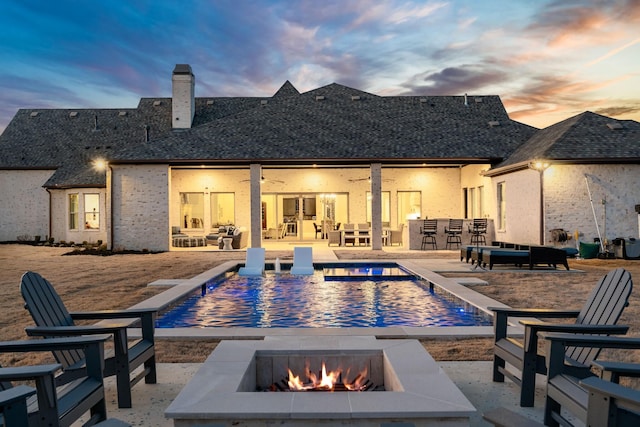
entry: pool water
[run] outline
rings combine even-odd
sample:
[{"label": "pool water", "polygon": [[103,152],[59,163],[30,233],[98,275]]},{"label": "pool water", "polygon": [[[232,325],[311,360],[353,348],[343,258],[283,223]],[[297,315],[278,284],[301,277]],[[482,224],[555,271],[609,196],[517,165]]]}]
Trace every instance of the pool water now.
[{"label": "pool water", "polygon": [[268,271],[265,277],[242,277],[235,274],[214,280],[179,304],[158,317],[156,324],[157,328],[198,327],[320,328],[409,326],[413,327],[436,326],[486,326],[492,324],[490,317],[476,308],[446,293],[436,291],[423,281],[413,278],[404,280],[379,278],[372,280],[325,280],[322,271],[317,271],[311,276],[293,276],[289,274],[277,274]]}]

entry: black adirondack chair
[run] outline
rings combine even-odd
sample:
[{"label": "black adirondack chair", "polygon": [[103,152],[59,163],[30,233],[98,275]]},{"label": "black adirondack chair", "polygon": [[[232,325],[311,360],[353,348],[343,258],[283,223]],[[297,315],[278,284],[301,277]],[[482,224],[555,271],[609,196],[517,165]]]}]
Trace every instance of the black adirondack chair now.
[{"label": "black adirondack chair", "polygon": [[[104,377],[116,376],[118,403],[119,408],[131,408],[131,388],[144,377],[146,383],[156,383],[156,371],[154,337],[156,309],[116,310],[70,313],[51,284],[39,274],[32,272],[26,272],[21,279],[21,292],[26,304],[25,305],[37,326],[26,328],[27,335],[44,337],[101,334],[112,334],[114,343],[114,355],[105,359]],[[83,351],[53,351],[56,360],[62,365],[67,376],[74,376],[75,372],[84,368],[85,360]],[[140,322],[142,338],[129,344],[127,329],[133,322],[124,320],[133,318]],[[74,320],[80,319],[118,319],[117,322],[104,322],[89,326],[79,326],[74,324]]]},{"label": "black adirondack chair", "polygon": [[[544,422],[545,426],[573,426],[572,422],[565,415],[563,409],[574,415],[577,419],[589,426],[617,426],[634,427],[640,425],[640,391],[621,386],[617,383],[621,377],[640,378],[640,364],[611,361],[592,361],[591,366],[582,364],[565,355],[570,349],[585,348],[589,351],[594,348],[601,349],[623,349],[637,351],[640,347],[640,338],[554,333],[540,333],[547,343],[547,390],[545,403]],[[602,379],[597,378],[591,369],[592,366],[598,368]]]},{"label": "black adirondack chair", "polygon": [[27,398],[28,398],[36,393],[36,389],[25,385],[21,385],[16,387],[0,390],[0,425],[5,426],[9,426],[13,425],[18,426],[28,426],[28,421]]},{"label": "black adirondack chair", "polygon": [[[628,302],[632,287],[631,274],[620,268],[609,272],[596,284],[581,311],[567,310],[490,308],[494,313],[494,344],[493,381],[503,382],[505,375],[520,387],[520,406],[534,406],[536,374],[546,374],[545,356],[538,353],[538,331],[589,334],[625,334],[629,327],[616,324]],[[520,322],[525,328],[523,342],[507,335],[508,317],[545,318],[577,318],[573,324],[563,324],[524,320]],[[598,356],[599,348],[568,348],[567,357],[583,365],[587,365]],[[505,362],[512,366],[514,370],[507,369]]]},{"label": "black adirondack chair", "polygon": [[[108,339],[108,334],[90,337],[57,338],[42,340],[8,341],[0,343],[0,353],[48,352],[53,350],[66,351],[82,350],[86,355],[86,368],[83,374],[69,381],[56,373],[61,372],[61,364],[55,364],[13,367],[0,367],[0,396],[5,426],[41,426],[62,427],[71,425],[86,413],[90,411],[90,418],[85,425],[92,425],[106,420],[106,407],[102,371],[104,341]],[[36,388],[21,386],[13,387],[10,381],[34,381]],[[32,405],[25,399],[36,393],[37,405]]]}]

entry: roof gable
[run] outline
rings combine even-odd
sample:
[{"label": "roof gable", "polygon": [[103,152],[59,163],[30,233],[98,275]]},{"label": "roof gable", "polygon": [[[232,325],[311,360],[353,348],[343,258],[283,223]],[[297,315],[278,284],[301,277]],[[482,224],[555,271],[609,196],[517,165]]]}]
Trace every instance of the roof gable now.
[{"label": "roof gable", "polygon": [[564,161],[568,160],[575,161],[636,160],[640,160],[640,123],[632,120],[618,120],[587,111],[548,127],[539,131],[520,147],[506,160],[498,166],[498,168],[538,159]]}]

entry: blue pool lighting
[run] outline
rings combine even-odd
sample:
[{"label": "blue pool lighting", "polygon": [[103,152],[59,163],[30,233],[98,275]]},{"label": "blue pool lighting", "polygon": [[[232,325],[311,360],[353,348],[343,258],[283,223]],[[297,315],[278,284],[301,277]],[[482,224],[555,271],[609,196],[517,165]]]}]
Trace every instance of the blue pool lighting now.
[{"label": "blue pool lighting", "polygon": [[312,276],[295,276],[288,274],[277,274],[271,270],[261,277],[230,275],[217,277],[159,316],[156,323],[157,328],[201,327],[304,328],[384,327],[402,326],[411,327],[440,326],[488,326],[492,324],[490,316],[473,306],[455,297],[396,267],[389,277],[385,277],[380,268],[368,268],[358,267],[352,272],[340,271],[326,280],[327,270],[316,270]]}]

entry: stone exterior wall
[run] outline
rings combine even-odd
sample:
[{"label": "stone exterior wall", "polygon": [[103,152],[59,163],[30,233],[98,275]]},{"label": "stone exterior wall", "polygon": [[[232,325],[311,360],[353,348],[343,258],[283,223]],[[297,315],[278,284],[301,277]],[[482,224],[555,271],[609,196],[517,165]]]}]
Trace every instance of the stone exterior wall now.
[{"label": "stone exterior wall", "polygon": [[111,222],[108,227],[113,240],[110,244],[110,248],[119,249],[162,251],[169,250],[170,231],[169,216],[169,196],[170,180],[167,165],[113,165],[108,175],[108,181],[111,186]]},{"label": "stone exterior wall", "polygon": [[20,236],[26,235],[32,238],[38,234],[43,241],[49,233],[49,194],[42,186],[50,178],[54,171],[50,170],[18,170],[14,171],[0,170],[0,221],[0,241],[15,241]]}]

